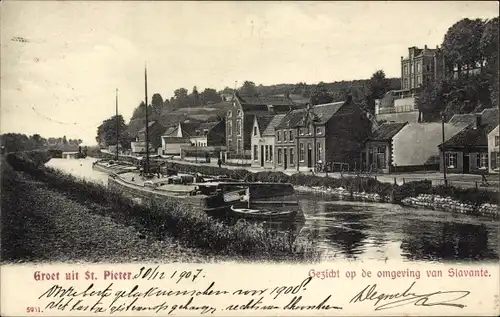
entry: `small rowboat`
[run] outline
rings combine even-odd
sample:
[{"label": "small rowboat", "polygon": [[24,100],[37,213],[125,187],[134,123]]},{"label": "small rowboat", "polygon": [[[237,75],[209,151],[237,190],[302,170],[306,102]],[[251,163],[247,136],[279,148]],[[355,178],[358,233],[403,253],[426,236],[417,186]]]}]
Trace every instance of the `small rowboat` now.
[{"label": "small rowboat", "polygon": [[265,210],[242,208],[238,208],[234,206],[231,206],[231,210],[235,217],[244,219],[263,220],[291,220],[295,217],[297,213],[297,209],[291,210],[282,211],[276,210]]}]

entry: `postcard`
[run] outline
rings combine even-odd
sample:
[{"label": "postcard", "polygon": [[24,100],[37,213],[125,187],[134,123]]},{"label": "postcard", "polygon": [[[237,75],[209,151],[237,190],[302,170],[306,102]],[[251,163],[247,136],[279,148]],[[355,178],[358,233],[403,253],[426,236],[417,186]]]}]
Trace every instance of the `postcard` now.
[{"label": "postcard", "polygon": [[1,5],[1,99],[0,107],[1,227],[0,316],[500,316],[499,155],[498,2],[252,1],[3,1]]}]

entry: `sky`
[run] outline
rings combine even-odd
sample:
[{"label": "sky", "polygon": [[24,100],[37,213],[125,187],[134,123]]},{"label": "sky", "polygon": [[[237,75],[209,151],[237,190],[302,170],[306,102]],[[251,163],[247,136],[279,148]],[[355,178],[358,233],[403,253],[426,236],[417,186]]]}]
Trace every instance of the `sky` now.
[{"label": "sky", "polygon": [[462,18],[492,18],[499,15],[497,2],[291,2],[205,2],[61,1],[4,1],[0,4],[1,66],[0,132],[37,133],[45,137],[82,138],[85,145],[95,144],[96,128],[102,121],[115,114],[115,89],[119,88],[119,111],[128,122],[134,110],[144,98],[144,68],[147,63],[149,102],[153,93],[160,93],[164,99],[172,96],[175,89],[183,87],[191,91],[194,85],[201,91],[207,87],[219,90],[247,80],[263,85],[301,82],[314,83],[369,78],[376,70],[383,69],[388,77],[400,77],[400,57],[408,55],[408,46],[433,47],[441,44],[448,28]]}]

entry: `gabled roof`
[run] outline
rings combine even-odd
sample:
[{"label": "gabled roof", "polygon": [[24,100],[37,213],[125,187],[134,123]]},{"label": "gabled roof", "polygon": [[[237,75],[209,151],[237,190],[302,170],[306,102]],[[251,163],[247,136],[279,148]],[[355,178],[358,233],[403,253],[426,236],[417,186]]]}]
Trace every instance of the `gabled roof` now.
[{"label": "gabled roof", "polygon": [[267,127],[274,117],[274,115],[270,114],[269,115],[257,116],[256,114],[255,119],[257,122],[258,127],[261,134],[262,136],[263,131],[266,130]]},{"label": "gabled roof", "polygon": [[489,108],[485,109],[480,113],[481,117],[481,124],[487,125],[491,123],[494,123],[498,124],[499,114],[499,109],[497,108]]},{"label": "gabled roof", "polygon": [[382,124],[379,128],[374,131],[372,136],[368,139],[374,141],[383,141],[390,140],[409,122],[406,122],[402,123],[386,123]]},{"label": "gabled roof", "polygon": [[205,135],[204,131],[207,130],[207,134],[209,132],[221,122],[219,121],[214,121],[210,122],[204,122],[198,125],[195,129],[194,135],[192,136],[205,136]]},{"label": "gabled roof", "polygon": [[278,114],[273,117],[264,131],[260,130],[262,136],[274,136],[275,134],[275,129],[280,123],[286,115],[287,114]]},{"label": "gabled roof", "polygon": [[184,136],[192,136],[195,134],[195,130],[200,123],[198,122],[182,122],[184,123],[180,123],[181,128]]},{"label": "gabled roof", "polygon": [[[157,122],[155,121],[150,121],[148,124],[148,128],[150,128]],[[146,127],[141,128],[138,132],[139,133],[145,133],[146,129]]]},{"label": "gabled roof", "polygon": [[178,129],[178,125],[174,126],[172,126],[168,128],[167,129],[164,133],[163,136],[176,137],[177,135]]},{"label": "gabled roof", "polygon": [[439,145],[439,147],[450,148],[463,148],[479,146],[483,147],[488,147],[487,129],[488,125],[484,125],[477,128],[471,125],[466,128],[462,130],[443,143]]},{"label": "gabled roof", "polygon": [[[322,124],[326,123],[329,119],[333,117],[338,110],[345,104],[345,101],[338,102],[318,105],[314,106],[309,110],[313,112],[310,118],[314,118],[316,124]],[[288,114],[285,117],[276,128],[278,129],[287,128],[292,128],[297,127],[302,125],[304,120],[305,115],[307,115],[308,109],[297,109],[292,111]]]},{"label": "gabled roof", "polygon": [[447,122],[454,125],[465,124],[467,124],[466,125],[475,123],[476,118],[476,114],[473,113],[469,114],[456,114]]},{"label": "gabled roof", "polygon": [[[281,113],[286,113],[294,108],[294,104],[289,98],[283,97],[273,97],[255,96],[236,94],[236,97],[241,105],[242,109],[245,113],[251,112],[262,113],[268,112]],[[272,108],[268,107],[272,105]]]},{"label": "gabled roof", "polygon": [[164,141],[168,144],[168,143],[173,144],[191,144],[190,140],[189,138],[181,137],[169,137],[163,136]]}]

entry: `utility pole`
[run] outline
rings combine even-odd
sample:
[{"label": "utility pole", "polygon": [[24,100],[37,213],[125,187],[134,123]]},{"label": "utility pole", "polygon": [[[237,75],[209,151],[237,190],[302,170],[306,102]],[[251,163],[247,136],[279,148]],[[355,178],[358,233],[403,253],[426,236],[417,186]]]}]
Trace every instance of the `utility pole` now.
[{"label": "utility pole", "polygon": [[116,129],[116,161],[118,161],[119,157],[119,149],[118,151],[119,143],[119,127],[118,108],[118,90],[116,87],[116,96],[115,105]]},{"label": "utility pole", "polygon": [[146,175],[149,171],[149,130],[148,109],[148,103],[147,82],[147,68],[145,65],[145,107],[146,117],[145,115],[146,121],[146,133],[145,137],[146,147],[146,159],[144,168],[144,172]]},{"label": "utility pole", "polygon": [[446,186],[448,185],[447,176],[447,170],[444,147],[445,137],[445,132],[444,125],[445,115],[443,110],[441,113],[442,133],[442,143],[441,148],[443,163],[443,169],[444,185]]}]

